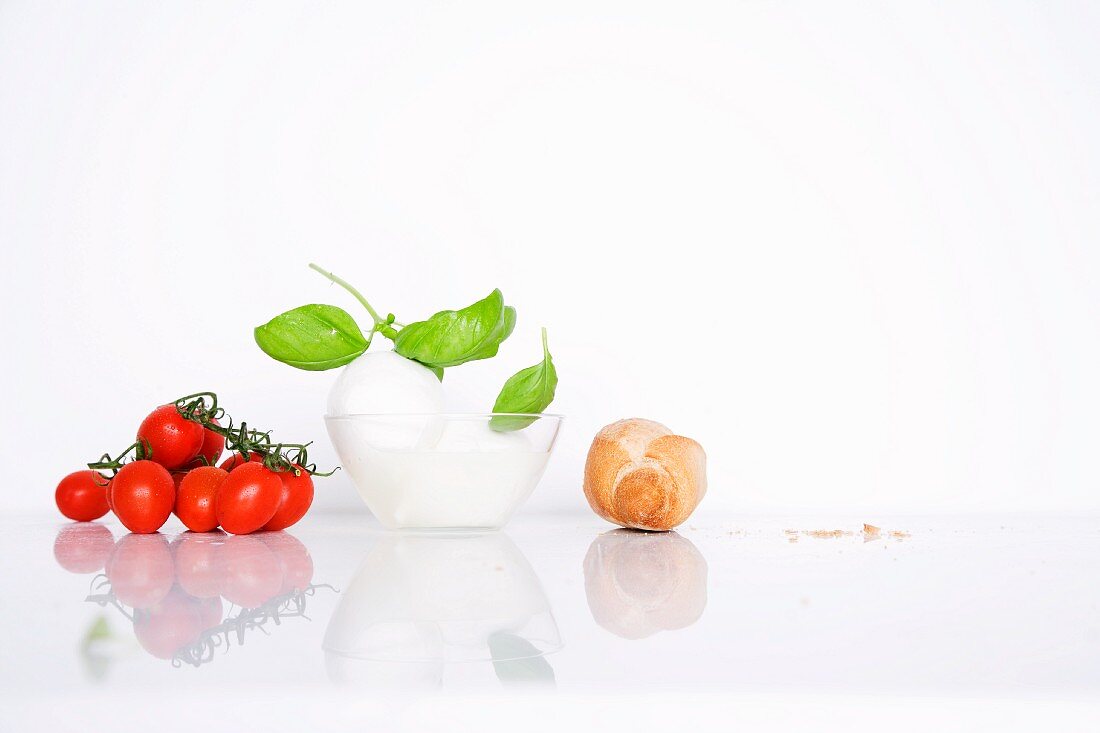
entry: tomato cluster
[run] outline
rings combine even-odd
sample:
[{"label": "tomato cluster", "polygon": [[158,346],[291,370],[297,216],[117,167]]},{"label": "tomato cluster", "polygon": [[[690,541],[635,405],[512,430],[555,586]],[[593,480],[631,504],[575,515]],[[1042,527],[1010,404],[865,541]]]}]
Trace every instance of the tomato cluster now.
[{"label": "tomato cluster", "polygon": [[[233,534],[247,534],[261,530],[282,530],[302,519],[312,503],[314,492],[311,471],[282,455],[276,445],[266,454],[254,451],[234,452],[219,465],[215,465],[226,448],[226,433],[234,444],[232,431],[222,429],[218,420],[204,413],[205,423],[175,403],[158,407],[144,419],[137,430],[137,459],[120,465],[110,479],[93,469],[74,472],[61,480],[55,492],[55,502],[63,515],[77,521],[93,521],[112,511],[126,528],[137,535],[157,532],[173,513],[193,532],[208,532],[220,527]],[[239,436],[256,436],[242,429]],[[252,445],[244,438],[236,444]]]}]

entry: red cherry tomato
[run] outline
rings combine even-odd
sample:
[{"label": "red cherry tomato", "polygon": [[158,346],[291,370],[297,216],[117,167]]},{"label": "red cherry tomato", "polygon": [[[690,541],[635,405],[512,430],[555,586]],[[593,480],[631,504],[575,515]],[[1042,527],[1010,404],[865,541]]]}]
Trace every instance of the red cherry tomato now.
[{"label": "red cherry tomato", "polygon": [[188,529],[194,532],[207,532],[217,527],[218,523],[215,508],[215,500],[217,489],[229,474],[225,470],[212,466],[201,466],[188,472],[178,486],[174,508],[174,512]]},{"label": "red cherry tomato", "polygon": [[138,429],[137,438],[151,453],[148,458],[168,469],[180,468],[192,460],[198,453],[203,443],[204,429],[199,423],[186,419],[180,415],[175,405],[164,405],[156,409],[145,418]]},{"label": "red cherry tomato", "polygon": [[220,594],[220,588],[215,557],[219,547],[224,544],[227,538],[222,531],[200,533],[186,532],[180,534],[172,543],[177,581],[186,593],[201,599],[217,598]]},{"label": "red cherry tomato", "polygon": [[246,461],[243,453],[234,453],[219,465],[220,468],[230,472],[235,468],[241,465],[254,462],[262,462],[263,456],[255,452],[249,452],[250,459]]},{"label": "red cherry tomato", "polygon": [[97,519],[105,515],[109,509],[107,501],[107,479],[94,470],[81,470],[69,474],[62,479],[55,490],[55,501],[62,514],[70,519],[85,522]]},{"label": "red cherry tomato", "polygon": [[276,472],[281,481],[282,487],[279,505],[273,517],[264,525],[263,529],[271,531],[281,530],[291,526],[301,519],[308,510],[312,502],[314,494],[314,487],[311,475],[295,464],[295,468],[301,472],[296,476],[294,470]]},{"label": "red cherry tomato", "polygon": [[255,609],[280,593],[283,580],[282,564],[268,546],[256,537],[237,536],[229,538],[219,549],[217,556],[218,572],[221,583],[221,595],[227,600],[244,608]]},{"label": "red cherry tomato", "polygon": [[152,607],[165,598],[171,589],[174,581],[174,566],[166,537],[159,534],[128,534],[117,542],[107,562],[105,571],[115,597],[122,603],[136,609]]},{"label": "red cherry tomato", "polygon": [[297,538],[285,532],[264,532],[256,535],[276,556],[280,561],[283,572],[283,581],[280,590],[280,594],[304,590],[309,587],[313,576],[314,566],[307,548]]},{"label": "red cherry tomato", "polygon": [[282,495],[282,484],[277,474],[258,462],[252,461],[236,467],[220,485],[217,490],[216,503],[217,520],[222,528],[233,534],[247,534],[260,529],[275,515]]},{"label": "red cherry tomato", "polygon": [[110,530],[102,524],[81,523],[65,525],[56,536],[53,548],[55,560],[64,569],[73,573],[94,573],[103,569],[114,547],[114,539]]},{"label": "red cherry tomato", "polygon": [[[224,436],[204,428],[202,442],[197,456],[184,467],[189,469],[204,466],[215,466],[224,449],[225,441]],[[220,425],[217,419],[212,419],[213,424]]]},{"label": "red cherry tomato", "polygon": [[171,475],[163,466],[148,460],[139,460],[124,465],[110,482],[108,489],[113,510],[125,527],[133,533],[152,533],[160,529],[171,514],[175,501],[175,488]]},{"label": "red cherry tomato", "polygon": [[151,607],[135,610],[133,621],[135,636],[143,648],[152,655],[161,659],[171,659],[176,653],[198,641],[204,628],[203,605],[201,601],[188,595],[176,585],[160,602]]}]

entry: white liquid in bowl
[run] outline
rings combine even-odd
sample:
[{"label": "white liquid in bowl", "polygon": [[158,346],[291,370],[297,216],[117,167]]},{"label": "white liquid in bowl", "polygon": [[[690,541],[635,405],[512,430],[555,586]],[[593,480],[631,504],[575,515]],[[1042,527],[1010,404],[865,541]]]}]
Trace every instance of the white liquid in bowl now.
[{"label": "white liquid in bowl", "polygon": [[384,525],[391,528],[455,529],[493,529],[501,527],[532,492],[544,472],[550,453],[535,449],[522,431],[500,434],[489,429],[487,420],[454,420],[440,415],[357,418],[328,418],[325,422],[344,469],[348,472],[365,503]]}]

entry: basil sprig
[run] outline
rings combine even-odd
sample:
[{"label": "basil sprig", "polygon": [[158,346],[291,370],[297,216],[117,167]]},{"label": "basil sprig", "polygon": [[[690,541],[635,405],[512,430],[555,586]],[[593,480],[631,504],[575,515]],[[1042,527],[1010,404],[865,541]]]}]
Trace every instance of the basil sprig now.
[{"label": "basil sprig", "polygon": [[[497,398],[493,408],[493,413],[518,413],[535,414],[540,413],[550,405],[555,396],[558,378],[547,343],[547,331],[543,328],[542,333],[543,359],[540,363],[521,370],[507,380]],[[524,429],[538,418],[515,415],[496,415],[490,419],[490,427],[494,430],[501,432]]]},{"label": "basil sprig", "polygon": [[[374,323],[365,335],[351,315],[339,307],[321,304],[304,305],[281,314],[253,330],[259,348],[274,359],[300,369],[315,371],[331,369],[347,364],[368,350],[376,332],[393,341],[395,353],[425,365],[442,380],[444,369],[495,356],[501,345],[513,332],[516,322],[516,310],[505,304],[501,291],[497,288],[484,298],[464,308],[437,312],[425,320],[402,325],[391,312],[384,317],[349,283],[312,263],[311,267],[349,292],[362,304]],[[546,343],[546,332],[543,328],[543,362],[518,373],[507,381],[498,398],[493,412],[540,413],[553,400],[557,377]],[[528,426],[535,418],[500,416],[492,419],[491,426],[496,430],[515,430]]]}]

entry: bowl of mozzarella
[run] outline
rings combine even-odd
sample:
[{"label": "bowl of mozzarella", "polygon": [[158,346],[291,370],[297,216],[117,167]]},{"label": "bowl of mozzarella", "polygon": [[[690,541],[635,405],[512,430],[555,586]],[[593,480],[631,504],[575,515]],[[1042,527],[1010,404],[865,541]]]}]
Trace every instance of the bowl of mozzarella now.
[{"label": "bowl of mozzarella", "polygon": [[561,427],[562,416],[551,414],[483,413],[451,413],[444,411],[444,389],[438,377],[428,368],[391,351],[366,353],[345,367],[330,392],[325,424],[341,463],[366,505],[384,526],[390,529],[433,531],[483,531],[500,529],[529,497],[543,475]]}]

